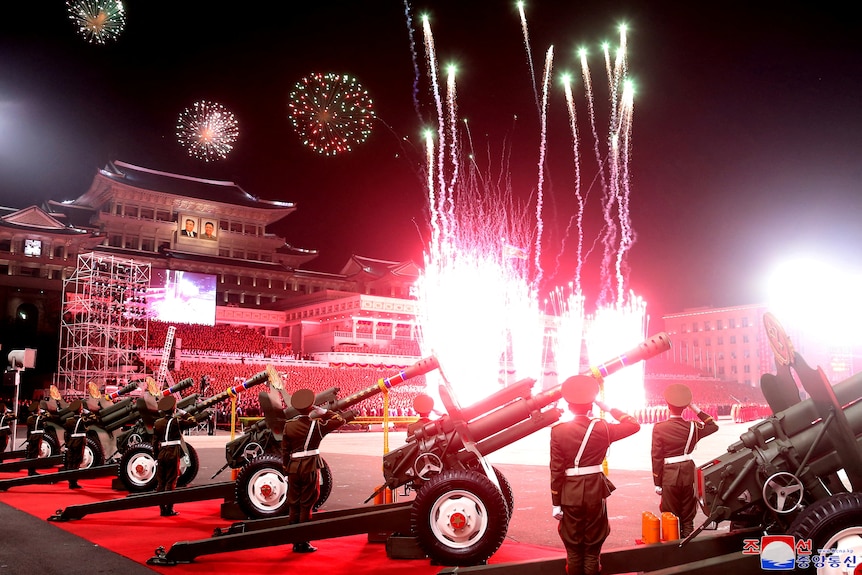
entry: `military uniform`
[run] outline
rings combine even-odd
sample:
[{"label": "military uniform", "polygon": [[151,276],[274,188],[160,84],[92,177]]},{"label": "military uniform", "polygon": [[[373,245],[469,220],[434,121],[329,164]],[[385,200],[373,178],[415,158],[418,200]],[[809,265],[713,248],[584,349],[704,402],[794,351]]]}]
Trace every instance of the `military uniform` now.
[{"label": "military uniform", "polygon": [[551,492],[554,508],[560,508],[561,514],[555,509],[555,517],[560,519],[558,531],[567,553],[567,575],[587,575],[600,573],[599,559],[602,546],[610,532],[605,500],[615,488],[603,473],[602,464],[610,444],[638,432],[640,426],[634,418],[617,409],[611,409],[610,413],[619,423],[609,423],[603,420],[590,418],[586,414],[598,392],[598,383],[590,376],[575,376],[563,382],[563,395],[576,415],[572,421],[558,424],[551,429],[550,456]]},{"label": "military uniform", "polygon": [[[35,402],[31,404],[31,414],[27,420],[27,439],[25,451],[25,459],[34,459],[40,457],[42,441],[45,431],[44,422],[45,416],[42,406]],[[28,475],[36,475],[37,473],[32,467],[28,471]]]},{"label": "military uniform", "polygon": [[717,431],[718,427],[713,418],[697,408],[696,413],[701,422],[685,421],[681,415],[682,411],[691,404],[691,392],[685,385],[675,384],[666,388],[665,397],[672,415],[666,420],[655,424],[652,436],[651,454],[654,483],[661,495],[660,511],[673,513],[679,518],[680,536],[685,539],[693,530],[693,524],[697,511],[697,502],[695,490],[695,465],[690,455],[699,440]]},{"label": "military uniform", "polygon": [[[311,519],[312,510],[319,497],[319,469],[323,467],[318,450],[323,437],[345,423],[338,415],[328,412],[319,418],[313,418],[309,416],[313,408],[314,394],[312,390],[302,388],[292,395],[291,404],[300,414],[285,423],[282,443],[284,464],[288,482],[287,503],[289,524],[301,523]],[[294,552],[311,552],[317,550],[307,542],[294,543]]]},{"label": "military uniform", "polygon": [[8,410],[5,404],[0,403],[0,454],[4,453],[8,445],[9,436],[11,435],[11,427],[14,423],[16,418],[14,414]]},{"label": "military uniform", "polygon": [[[70,410],[74,413],[64,421],[64,427],[65,433],[64,435],[66,448],[64,462],[64,470],[72,470],[77,469],[82,465],[84,457],[84,451],[86,444],[86,427],[82,413],[83,407],[81,400],[77,400],[70,404]],[[69,489],[78,489],[80,487],[76,479],[69,479]]]},{"label": "military uniform", "polygon": [[[182,431],[196,425],[193,419],[177,417],[175,413],[176,405],[176,399],[172,396],[168,396],[161,399],[158,403],[158,409],[164,415],[155,422],[153,435],[154,447],[157,457],[156,475],[157,481],[156,492],[161,492],[174,490],[180,474],[180,462],[183,455],[183,446]],[[160,516],[173,516],[178,514],[173,508],[173,504],[161,504],[160,509]]]}]

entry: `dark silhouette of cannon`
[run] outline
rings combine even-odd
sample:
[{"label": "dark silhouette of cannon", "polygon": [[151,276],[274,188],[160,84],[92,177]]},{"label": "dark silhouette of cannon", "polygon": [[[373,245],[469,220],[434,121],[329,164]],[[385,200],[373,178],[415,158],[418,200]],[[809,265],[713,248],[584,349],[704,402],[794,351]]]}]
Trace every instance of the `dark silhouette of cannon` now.
[{"label": "dark silhouette of cannon", "polygon": [[[703,527],[713,522],[730,521],[734,528],[758,527],[812,541],[814,554],[819,549],[853,550],[862,558],[862,400],[862,374],[857,374],[832,386],[821,369],[811,368],[795,350],[777,320],[769,313],[764,318],[769,339],[776,357],[777,374],[762,374],[761,387],[774,414],[754,425],[722,454],[698,469],[698,490],[707,519]],[[795,379],[810,397],[802,401]]]}]

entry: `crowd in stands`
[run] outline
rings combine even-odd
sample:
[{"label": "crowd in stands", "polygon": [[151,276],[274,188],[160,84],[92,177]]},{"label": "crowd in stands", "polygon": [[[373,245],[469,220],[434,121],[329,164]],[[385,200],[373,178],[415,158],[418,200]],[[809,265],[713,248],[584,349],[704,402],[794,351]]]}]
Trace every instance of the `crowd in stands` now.
[{"label": "crowd in stands", "polygon": [[175,340],[181,340],[183,352],[197,355],[230,354],[246,357],[271,357],[275,354],[283,356],[293,356],[290,344],[281,344],[252,328],[232,325],[221,325],[211,326],[187,324],[172,324],[150,320],[148,325],[147,346],[150,350],[164,348],[168,330],[171,325],[176,326]]},{"label": "crowd in stands", "polygon": [[421,353],[418,342],[405,340],[393,340],[390,344],[384,345],[374,345],[346,343],[337,344],[332,347],[332,352],[347,353],[377,354],[384,355],[417,356],[421,355]]},{"label": "crowd in stands", "polygon": [[[290,392],[307,387],[318,393],[332,387],[339,387],[338,398],[342,399],[375,385],[380,379],[395,375],[391,368],[358,367],[340,368],[298,364],[278,369],[285,387]],[[266,364],[247,362],[243,364],[216,362],[185,361],[179,371],[171,372],[175,382],[191,377],[199,383],[205,375],[209,386],[206,396],[215,395],[239,384],[266,369]],[[419,376],[389,390],[389,416],[416,416],[412,406],[414,397],[425,388],[425,376]],[[254,387],[237,395],[237,411],[239,417],[256,417],[261,415],[258,397],[260,391]],[[349,408],[361,415],[382,417],[384,412],[384,398],[382,393],[378,393]]]}]

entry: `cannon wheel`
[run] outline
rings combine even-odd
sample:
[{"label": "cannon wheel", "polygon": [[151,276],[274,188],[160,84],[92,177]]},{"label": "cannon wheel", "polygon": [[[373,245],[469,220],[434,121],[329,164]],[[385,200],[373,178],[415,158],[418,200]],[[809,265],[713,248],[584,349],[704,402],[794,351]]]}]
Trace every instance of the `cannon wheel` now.
[{"label": "cannon wheel", "polygon": [[83,461],[80,467],[86,468],[104,465],[104,453],[100,442],[93,438],[87,436],[84,451]]},{"label": "cannon wheel", "polygon": [[507,506],[508,516],[510,520],[514,510],[514,493],[511,485],[508,480],[498,468],[492,466],[497,478],[505,502]]},{"label": "cannon wheel", "polygon": [[[239,471],[236,481],[236,502],[247,516],[254,519],[287,515],[287,479],[284,471],[282,458],[276,455],[264,454],[256,458]],[[322,467],[319,471],[320,481],[320,494],[313,510],[319,509],[328,498],[332,489],[332,474],[327,462],[321,457]]]},{"label": "cannon wheel", "polygon": [[157,462],[153,446],[146,443],[139,443],[130,447],[123,453],[120,464],[120,479],[130,492],[137,492],[154,491],[157,481],[155,470]]},{"label": "cannon wheel", "polygon": [[180,461],[180,474],[177,481],[177,487],[183,487],[189,485],[196,477],[200,468],[199,457],[193,446],[184,442],[183,445],[183,455]]},{"label": "cannon wheel", "polygon": [[40,458],[49,457],[55,455],[59,455],[61,452],[58,440],[53,436],[47,433],[46,432],[43,436],[38,457]]},{"label": "cannon wheel", "polygon": [[432,560],[440,564],[465,566],[482,564],[502,545],[508,526],[508,510],[504,496],[484,474],[473,470],[451,469],[432,477],[416,494],[411,515],[411,526],[421,547]]},{"label": "cannon wheel", "polygon": [[[803,510],[790,527],[789,533],[799,539],[810,539],[812,544],[812,553],[817,553],[821,549],[836,549],[840,555],[862,555],[862,493],[852,493],[841,493],[815,503]],[[826,566],[818,569],[818,573],[830,573],[827,560]]]}]

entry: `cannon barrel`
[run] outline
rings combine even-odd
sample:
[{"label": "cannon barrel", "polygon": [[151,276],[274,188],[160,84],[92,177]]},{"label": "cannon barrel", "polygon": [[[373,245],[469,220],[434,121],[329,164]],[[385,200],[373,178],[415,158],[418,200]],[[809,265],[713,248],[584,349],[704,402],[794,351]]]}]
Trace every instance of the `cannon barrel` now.
[{"label": "cannon barrel", "polygon": [[106,394],[106,398],[111,401],[116,401],[120,397],[132,392],[139,388],[139,382],[136,381],[128,384],[122,388],[115,391],[110,394]]},{"label": "cannon barrel", "polygon": [[[342,399],[324,404],[314,403],[331,411],[341,412],[352,406],[381,392],[385,392],[409,379],[425,374],[440,367],[436,357],[431,356],[422,359],[392,376],[384,378],[380,378],[376,384]],[[317,416],[312,413],[312,417]]]},{"label": "cannon barrel", "polygon": [[210,407],[228,398],[236,397],[244,391],[258,384],[269,381],[269,372],[265,370],[252,376],[248,379],[239,384],[194,404],[183,410],[188,414],[193,416],[203,412]]},{"label": "cannon barrel", "polygon": [[[135,421],[140,415],[140,404],[135,397],[127,397],[122,400],[106,408],[99,410],[98,415],[99,426],[109,431],[122,427]],[[164,390],[160,391],[156,397],[162,397],[185,390],[194,383],[194,378],[187,378],[177,383],[173,386]]]},{"label": "cannon barrel", "polygon": [[[387,488],[395,488],[418,479],[416,465],[426,453],[439,459],[444,467],[459,466],[469,467],[476,459],[476,452],[485,456],[557,421],[563,412],[557,408],[544,409],[562,398],[562,384],[533,395],[529,392],[535,383],[534,379],[524,379],[487,397],[468,407],[450,413],[413,430],[404,445],[384,455],[383,470]],[[666,333],[659,333],[640,344],[635,348],[609,361],[590,368],[585,374],[600,380],[626,367],[664,352],[670,349],[670,339]],[[475,449],[465,450],[464,441],[472,443]]]}]

